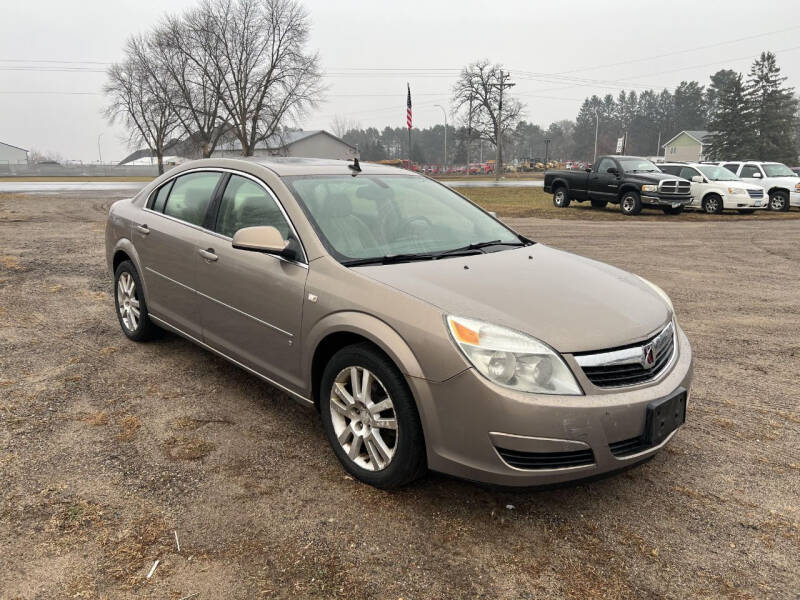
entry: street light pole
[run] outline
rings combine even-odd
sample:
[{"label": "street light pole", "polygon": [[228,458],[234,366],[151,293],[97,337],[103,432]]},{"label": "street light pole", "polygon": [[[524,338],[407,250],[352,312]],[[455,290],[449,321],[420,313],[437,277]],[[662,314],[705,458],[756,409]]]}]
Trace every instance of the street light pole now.
[{"label": "street light pole", "polygon": [[442,111],[444,119],[444,158],[443,165],[445,175],[447,172],[447,116],[445,108],[442,105],[436,104],[435,107],[439,107]]},{"label": "street light pole", "polygon": [[97,143],[98,152],[99,156],[99,161],[101,165],[102,163],[102,156],[100,144],[100,138],[102,137],[103,133],[98,134]]},{"label": "street light pole", "polygon": [[599,130],[599,114],[596,108],[594,110],[596,118],[596,129],[595,136],[594,153],[593,164],[596,163],[597,153],[598,134]]}]

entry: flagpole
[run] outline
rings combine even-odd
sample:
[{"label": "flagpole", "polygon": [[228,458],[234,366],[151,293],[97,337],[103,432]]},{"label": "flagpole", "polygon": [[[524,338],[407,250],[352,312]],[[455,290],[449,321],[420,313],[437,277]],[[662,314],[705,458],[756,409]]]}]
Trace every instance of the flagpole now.
[{"label": "flagpole", "polygon": [[412,154],[411,145],[412,114],[412,105],[410,87],[410,83],[407,82],[407,117],[408,139],[408,169],[413,171],[412,167],[411,152]]}]

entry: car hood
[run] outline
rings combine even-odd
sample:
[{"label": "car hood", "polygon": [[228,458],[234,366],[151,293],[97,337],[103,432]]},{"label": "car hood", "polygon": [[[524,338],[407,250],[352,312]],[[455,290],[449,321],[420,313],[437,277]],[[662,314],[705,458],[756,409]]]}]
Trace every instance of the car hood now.
[{"label": "car hood", "polygon": [[430,261],[356,267],[359,273],[436,306],[447,314],[480,319],[527,333],[566,353],[614,348],[644,339],[662,328],[671,319],[671,309],[658,293],[636,276],[611,266],[539,244],[524,248]]},{"label": "car hood", "polygon": [[753,184],[742,181],[735,180],[729,181],[721,181],[712,180],[710,183],[724,187],[730,187],[739,189],[764,190],[761,187]]},{"label": "car hood", "polygon": [[641,173],[626,172],[624,176],[625,182],[640,183],[659,183],[665,180],[678,180],[683,181],[683,178],[665,173]]}]

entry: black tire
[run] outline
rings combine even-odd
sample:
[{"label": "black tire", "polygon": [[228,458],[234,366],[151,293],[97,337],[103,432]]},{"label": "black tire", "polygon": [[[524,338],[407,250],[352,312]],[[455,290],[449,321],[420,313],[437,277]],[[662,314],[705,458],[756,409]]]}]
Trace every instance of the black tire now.
[{"label": "black tire", "polygon": [[662,211],[667,215],[677,215],[681,214],[683,210],[683,206],[671,207],[673,206],[663,206]]},{"label": "black tire", "polygon": [[738,213],[740,214],[747,215],[752,214],[756,211],[753,209],[738,209]]},{"label": "black tire", "polygon": [[640,214],[642,208],[642,204],[640,196],[636,191],[631,190],[625,192],[620,199],[620,208],[622,213],[627,216],[634,216]]},{"label": "black tire", "polygon": [[[114,273],[114,298],[117,317],[124,334],[133,341],[144,342],[156,336],[160,330],[150,320],[142,285],[139,275],[135,267],[129,260],[120,263]],[[125,307],[125,301],[130,302],[131,297],[139,303],[138,310],[140,315],[136,319],[135,327],[130,327],[133,323],[128,316],[128,324],[120,307]],[[131,296],[126,299],[120,288],[120,281],[126,274],[132,279],[134,286]]]},{"label": "black tire", "polygon": [[[424,437],[414,399],[401,373],[388,357],[367,342],[343,348],[334,355],[324,369],[320,389],[320,412],[324,430],[337,457],[349,474],[363,482],[378,488],[389,489],[402,486],[424,475],[427,470],[426,454]],[[394,453],[387,465],[379,470],[371,470],[361,466],[351,459],[338,439],[333,419],[331,395],[336,378],[351,367],[360,367],[369,370],[378,381],[373,381],[371,388],[375,393],[381,393],[380,385],[388,395],[393,405],[389,415],[393,412],[397,428],[394,432],[394,438],[383,442],[394,442]],[[339,427],[352,431],[357,428],[364,432],[362,422],[341,415]],[[393,431],[380,428],[380,435],[388,437]],[[367,447],[367,441],[359,442],[359,447]],[[379,418],[386,419],[386,411],[382,411]],[[351,433],[350,449],[356,437]],[[374,464],[369,454],[369,464]]]},{"label": "black tire", "polygon": [[555,207],[560,208],[567,208],[570,203],[570,197],[569,199],[567,188],[563,186],[559,186],[553,190],[553,203]]},{"label": "black tire", "polygon": [[609,201],[605,200],[591,200],[591,204],[592,208],[598,209],[602,209],[606,207]]},{"label": "black tire", "polygon": [[769,199],[769,210],[777,212],[785,212],[789,210],[790,203],[788,194],[781,190],[770,192]]},{"label": "black tire", "polygon": [[716,194],[708,194],[703,199],[701,204],[703,212],[707,214],[722,214],[724,206],[722,198]]}]

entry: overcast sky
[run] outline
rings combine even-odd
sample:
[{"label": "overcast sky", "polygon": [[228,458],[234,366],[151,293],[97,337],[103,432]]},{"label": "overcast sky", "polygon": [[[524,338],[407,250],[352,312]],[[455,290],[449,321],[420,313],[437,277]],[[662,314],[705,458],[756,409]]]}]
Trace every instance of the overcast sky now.
[{"label": "overcast sky", "polygon": [[[536,2],[530,1],[304,0],[312,20],[311,47],[319,51],[326,72],[327,100],[300,127],[306,129],[329,128],[334,115],[346,116],[364,126],[405,126],[405,82],[410,81],[414,103],[414,125],[423,127],[442,121],[442,111],[434,105],[448,102],[456,70],[481,57],[504,64],[517,84],[511,93],[527,104],[526,120],[545,126],[556,119],[574,118],[585,95],[617,93],[621,88],[673,87],[686,78],[706,83],[710,74],[723,67],[746,72],[754,57],[762,50],[773,50],[790,84],[800,89],[800,14],[789,0],[702,2],[697,0]],[[0,141],[30,149],[55,152],[66,159],[98,161],[98,135],[103,159],[122,159],[129,151],[121,127],[109,125],[102,116],[105,63],[120,59],[124,39],[158,21],[166,11],[180,12],[196,0],[36,0],[4,3],[0,25]]]}]

